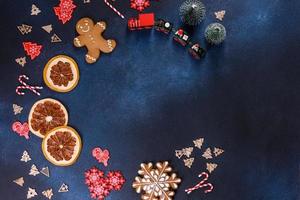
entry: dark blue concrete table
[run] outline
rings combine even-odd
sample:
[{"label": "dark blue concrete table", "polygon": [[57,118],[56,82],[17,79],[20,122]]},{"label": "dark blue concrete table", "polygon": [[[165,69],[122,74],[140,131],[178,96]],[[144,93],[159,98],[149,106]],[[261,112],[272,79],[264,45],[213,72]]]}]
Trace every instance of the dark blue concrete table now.
[{"label": "dark blue concrete table", "polygon": [[[153,31],[128,32],[126,22],[113,13],[101,0],[91,0],[91,4],[84,4],[79,0],[72,20],[63,26],[58,20],[51,9],[58,1],[18,1],[1,0],[0,4],[3,23],[1,27],[2,46],[0,50],[1,73],[0,102],[1,117],[0,122],[0,200],[25,200],[28,186],[36,188],[39,193],[38,199],[44,199],[40,191],[51,187],[55,192],[54,199],[82,200],[89,199],[88,191],[84,183],[83,172],[94,165],[106,170],[122,170],[127,180],[126,186],[119,192],[114,192],[106,199],[119,200],[141,199],[130,187],[141,162],[169,160],[183,181],[174,199],[209,200],[291,200],[299,198],[299,179],[300,80],[300,52],[299,20],[300,4],[298,0],[285,1],[251,0],[238,1],[228,0],[203,0],[207,7],[207,18],[201,25],[192,31],[193,39],[204,43],[203,32],[207,24],[217,21],[212,13],[221,9],[226,9],[226,15],[223,23],[228,30],[228,38],[222,46],[209,49],[206,58],[201,61],[195,61],[190,57],[185,49],[173,43],[172,38]],[[45,160],[40,147],[41,140],[33,135],[28,142],[11,131],[10,126],[15,120],[26,121],[30,107],[37,99],[51,97],[61,101],[67,106],[70,118],[69,123],[79,131],[83,140],[83,149],[77,164],[67,168],[55,167]],[[76,34],[74,27],[77,20],[86,16],[109,23],[105,35],[118,40],[118,46],[112,54],[104,55],[95,65],[87,65],[84,60],[85,50],[73,48],[72,41]],[[192,169],[188,169],[174,155],[174,149],[190,146],[196,137],[205,137],[205,146],[219,146],[225,149],[227,153],[214,161],[220,165],[209,179],[215,186],[213,193],[205,194],[200,190],[188,196],[183,192],[185,188],[198,182],[196,175],[205,169],[205,161],[201,157],[201,151],[195,151],[195,161]],[[50,90],[43,84],[42,71],[47,60],[57,54],[66,54],[76,59],[79,65],[81,74],[80,82],[76,89],[66,94],[60,94]],[[180,26],[178,10],[181,1],[162,0],[158,2],[152,2],[152,7],[146,11],[154,11],[156,15],[174,22],[176,26]],[[14,59],[24,55],[22,41],[36,41],[44,46],[42,53],[35,61],[29,61],[23,69],[15,63]],[[16,95],[14,91],[17,85],[17,77],[21,74],[28,74],[32,82],[45,86],[41,97],[28,93],[22,97]],[[110,149],[111,155],[110,165],[106,168],[97,164],[91,155],[91,148],[98,146]],[[50,166],[51,178],[43,176],[32,177],[27,175],[32,163],[39,167]],[[49,41],[51,36],[39,27],[52,23],[55,32],[61,37],[63,43],[53,44]],[[115,4],[128,17],[138,14],[129,8],[129,1],[116,0]],[[33,25],[33,33],[23,36],[17,31],[16,26],[24,23]],[[24,107],[22,115],[14,116],[11,109],[14,102]],[[33,161],[26,163],[18,161],[25,148],[30,154]],[[27,184],[22,189],[11,181],[23,175]],[[36,4],[43,12],[37,16],[30,16],[31,3]],[[57,193],[58,188],[63,181],[70,186],[70,193]]]}]

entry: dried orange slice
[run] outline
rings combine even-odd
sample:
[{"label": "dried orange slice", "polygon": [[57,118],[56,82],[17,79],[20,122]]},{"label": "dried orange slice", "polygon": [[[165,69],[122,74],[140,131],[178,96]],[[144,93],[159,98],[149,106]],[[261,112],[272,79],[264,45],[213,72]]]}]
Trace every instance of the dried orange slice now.
[{"label": "dried orange slice", "polygon": [[62,126],[54,129],[47,133],[47,134],[44,138],[42,144],[42,150],[45,157],[45,158],[53,164],[59,166],[67,166],[71,165],[75,163],[80,154],[82,145],[80,136],[79,135],[72,127],[66,126]]},{"label": "dried orange slice", "polygon": [[46,134],[48,132],[57,127],[67,125],[68,121],[68,114],[66,109],[63,104],[58,101],[54,99],[48,98],[37,101],[34,105],[33,105],[30,111],[28,119],[29,128],[31,132],[39,137],[43,138]]},{"label": "dried orange slice", "polygon": [[50,59],[45,66],[43,73],[43,78],[46,85],[51,89],[58,92],[68,92],[72,90],[77,86],[79,79],[79,70],[76,62],[70,57],[63,55],[59,55]]}]

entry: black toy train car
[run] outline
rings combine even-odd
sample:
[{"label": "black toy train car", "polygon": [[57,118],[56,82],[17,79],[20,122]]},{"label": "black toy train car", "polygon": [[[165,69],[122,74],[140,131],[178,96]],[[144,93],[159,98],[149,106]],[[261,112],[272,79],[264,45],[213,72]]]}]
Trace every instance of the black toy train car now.
[{"label": "black toy train car", "polygon": [[169,34],[172,30],[173,24],[169,22],[162,19],[157,19],[156,21],[155,19],[154,29],[160,32],[162,32],[166,34]]},{"label": "black toy train car", "polygon": [[189,52],[194,58],[199,59],[203,57],[204,57],[205,53],[206,53],[205,49],[202,48],[199,43],[195,43],[189,48],[188,52],[189,50]]},{"label": "black toy train car", "polygon": [[186,31],[185,31],[181,28],[179,28],[175,33],[173,37],[174,40],[179,43],[183,46],[185,46],[189,43],[190,39],[190,37],[187,33]]}]

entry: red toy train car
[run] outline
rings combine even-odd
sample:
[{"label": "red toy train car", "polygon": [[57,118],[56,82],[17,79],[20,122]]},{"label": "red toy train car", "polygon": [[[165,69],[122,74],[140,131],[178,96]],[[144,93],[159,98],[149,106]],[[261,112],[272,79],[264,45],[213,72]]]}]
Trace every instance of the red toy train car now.
[{"label": "red toy train car", "polygon": [[144,14],[139,14],[138,18],[130,18],[128,21],[128,27],[131,31],[132,30],[151,29],[154,25],[154,21],[155,21],[154,13],[148,13]]}]

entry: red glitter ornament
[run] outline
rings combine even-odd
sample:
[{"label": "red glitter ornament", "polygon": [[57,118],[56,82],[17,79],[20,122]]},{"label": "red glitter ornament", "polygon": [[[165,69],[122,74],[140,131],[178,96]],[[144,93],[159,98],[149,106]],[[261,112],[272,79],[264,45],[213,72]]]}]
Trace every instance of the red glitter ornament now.
[{"label": "red glitter ornament", "polygon": [[77,6],[73,4],[73,0],[60,0],[60,3],[58,7],[54,7],[54,11],[55,13],[62,22],[64,24],[72,18],[72,15],[73,11],[76,7]]},{"label": "red glitter ornament", "polygon": [[103,200],[109,195],[112,190],[120,190],[125,182],[125,179],[120,171],[113,171],[108,173],[106,177],[104,175],[103,171],[102,171],[95,167],[93,167],[85,172],[85,182],[90,192],[91,198],[99,200]]},{"label": "red glitter ornament", "polygon": [[42,47],[42,45],[38,45],[37,43],[27,42],[23,42],[23,47],[26,52],[27,55],[30,56],[31,60],[33,60],[38,56],[40,55]]},{"label": "red glitter ornament", "polygon": [[146,8],[150,6],[150,1],[148,0],[131,0],[130,3],[130,7],[133,9],[135,9],[139,11],[140,12],[141,12]]}]

